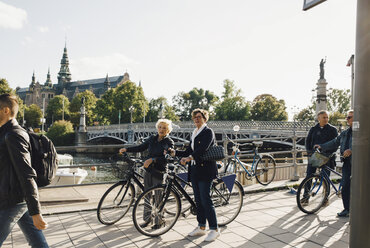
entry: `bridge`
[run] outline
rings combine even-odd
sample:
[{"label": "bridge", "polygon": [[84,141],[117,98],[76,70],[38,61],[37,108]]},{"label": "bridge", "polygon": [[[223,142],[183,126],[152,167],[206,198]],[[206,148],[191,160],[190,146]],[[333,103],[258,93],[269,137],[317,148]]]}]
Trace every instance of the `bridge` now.
[{"label": "bridge", "polygon": [[[273,138],[275,139],[280,137],[281,139],[280,143],[284,143],[291,146],[291,137],[294,136],[299,138],[301,142],[306,137],[308,130],[316,123],[312,122],[292,122],[270,121],[209,121],[207,125],[215,131],[217,141],[224,141],[226,136],[230,138],[247,139]],[[87,143],[91,144],[104,142],[110,144],[127,144],[134,143],[151,135],[157,132],[155,128],[155,122],[150,122],[148,123],[117,124],[106,126],[95,126],[87,127]],[[184,122],[174,122],[173,130],[169,136],[176,142],[188,142],[194,129],[194,125],[192,121],[186,121]],[[232,129],[236,125],[240,125],[240,131],[236,132]]]}]

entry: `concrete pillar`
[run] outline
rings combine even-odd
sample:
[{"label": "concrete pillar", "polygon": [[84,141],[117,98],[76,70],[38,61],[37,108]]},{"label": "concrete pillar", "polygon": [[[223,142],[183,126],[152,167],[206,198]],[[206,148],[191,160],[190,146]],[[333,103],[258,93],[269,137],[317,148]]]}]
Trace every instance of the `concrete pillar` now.
[{"label": "concrete pillar", "polygon": [[350,248],[370,247],[370,227],[369,223],[370,217],[370,213],[369,209],[370,203],[370,195],[369,191],[370,187],[370,133],[370,69],[370,14],[370,0],[357,0],[357,16],[356,39],[355,66],[354,115],[353,130],[353,138],[352,145],[353,149],[352,164],[351,198],[350,215]]},{"label": "concrete pillar", "polygon": [[327,110],[327,94],[326,87],[328,83],[327,83],[325,78],[320,78],[317,83],[317,88],[316,107],[316,115],[314,116],[317,116],[317,113],[322,110]]}]

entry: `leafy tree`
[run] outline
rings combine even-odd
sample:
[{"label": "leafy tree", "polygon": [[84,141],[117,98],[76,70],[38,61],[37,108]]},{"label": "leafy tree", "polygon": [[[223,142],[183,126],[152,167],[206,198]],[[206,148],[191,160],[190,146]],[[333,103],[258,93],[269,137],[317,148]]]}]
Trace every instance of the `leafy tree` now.
[{"label": "leafy tree", "polygon": [[181,92],[174,96],[173,99],[175,110],[177,114],[181,120],[191,120],[191,112],[196,108],[200,108],[208,110],[211,112],[212,108],[218,100],[218,97],[212,92],[208,90],[205,90],[201,88],[194,88],[188,92]]},{"label": "leafy tree", "polygon": [[74,136],[75,136],[72,123],[68,121],[59,120],[59,121],[54,122],[52,126],[48,129],[47,136],[53,141],[54,145],[72,145],[74,140]]},{"label": "leafy tree", "polygon": [[12,87],[11,89],[6,79],[2,78],[0,80],[0,94],[2,94],[9,93],[9,94],[13,92]]},{"label": "leafy tree", "polygon": [[226,79],[223,84],[224,88],[224,91],[221,98],[222,99],[220,103],[216,105],[215,112],[217,120],[245,120],[249,119],[250,115],[250,106],[243,96],[241,96],[241,90],[237,89],[233,81]]},{"label": "leafy tree", "polygon": [[106,92],[98,102],[97,107],[95,112],[99,117],[99,121],[106,124],[113,123],[115,124],[119,122],[119,112],[121,109],[121,123],[126,123],[130,122],[131,114],[129,110],[131,106],[133,107],[132,116],[132,122],[139,122],[143,120],[144,114],[148,112],[148,103],[144,95],[143,90],[141,86],[137,86],[134,82],[128,81],[119,86]]},{"label": "leafy tree", "polygon": [[327,99],[327,107],[329,112],[338,112],[344,114],[350,109],[351,94],[349,89],[330,89],[328,90]]},{"label": "leafy tree", "polygon": [[[64,109],[64,119],[69,119],[70,111],[69,112],[69,107],[70,103],[67,97],[63,95],[57,95],[52,99],[50,100],[46,110],[47,116],[47,120],[49,123],[53,121],[52,120],[56,121],[57,120],[62,120],[63,114],[63,107]],[[63,104],[63,99],[64,101],[64,107]]]},{"label": "leafy tree", "polygon": [[166,98],[164,97],[160,97],[156,99],[151,99],[149,102],[149,110],[146,116],[146,120],[149,122],[156,122],[160,113],[162,107],[163,105],[163,109],[165,118],[175,121],[179,120],[179,118],[176,114],[172,106],[169,105]]},{"label": "leafy tree", "polygon": [[[0,78],[0,94],[4,94],[6,93],[11,94],[15,94],[14,90],[9,86],[9,84],[6,79],[2,78]],[[23,116],[25,107],[23,103],[23,102],[18,95],[16,95],[18,102],[19,106],[19,110],[16,119],[17,119],[19,123],[23,124]]]},{"label": "leafy tree", "polygon": [[314,110],[312,105],[311,107],[307,107],[301,110],[298,114],[293,117],[294,120],[299,121],[314,121],[315,119],[315,115]]},{"label": "leafy tree", "polygon": [[71,113],[71,120],[75,127],[79,125],[80,110],[82,105],[82,97],[86,98],[85,99],[85,105],[86,121],[86,125],[92,125],[96,117],[94,110],[96,106],[97,99],[94,93],[89,90],[85,90],[84,92],[81,92],[76,95],[72,100],[70,104],[69,109]]},{"label": "leafy tree", "polygon": [[344,122],[345,124],[346,118],[345,120],[346,114],[346,112],[342,113],[343,112],[333,112],[329,114],[329,123],[335,126],[338,126]]},{"label": "leafy tree", "polygon": [[26,126],[28,127],[32,127],[34,128],[40,126],[41,122],[42,112],[40,108],[35,104],[33,104],[25,108],[25,112],[24,117],[26,121]]},{"label": "leafy tree", "polygon": [[251,112],[251,116],[253,120],[264,121],[285,121],[288,119],[288,115],[286,111],[285,101],[281,99],[282,100],[279,100],[273,96],[269,94],[263,94],[258,96],[253,100]]}]

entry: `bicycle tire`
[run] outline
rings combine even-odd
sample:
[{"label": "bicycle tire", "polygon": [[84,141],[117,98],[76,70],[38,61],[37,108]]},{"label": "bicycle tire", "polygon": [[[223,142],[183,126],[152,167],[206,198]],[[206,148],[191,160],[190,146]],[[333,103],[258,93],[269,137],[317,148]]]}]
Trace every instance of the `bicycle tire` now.
[{"label": "bicycle tire", "polygon": [[[160,185],[148,189],[143,192],[139,197],[135,203],[132,214],[134,225],[137,230],[144,235],[151,237],[156,237],[161,235],[167,232],[174,226],[180,215],[181,211],[181,202],[179,197],[177,193],[173,190],[168,188],[164,185]],[[160,207],[162,209],[160,212]]]},{"label": "bicycle tire", "polygon": [[[306,178],[302,181],[297,190],[297,194],[296,199],[298,207],[301,211],[308,214],[312,214],[318,211],[324,204],[325,200],[328,196],[328,183],[326,179],[322,176],[318,174],[314,174]],[[306,188],[306,193],[304,192]]]},{"label": "bicycle tire", "polygon": [[107,225],[111,225],[115,223],[124,217],[129,210],[134,201],[135,195],[135,191],[134,187],[130,182],[124,181],[120,181],[110,187],[103,195],[99,202],[97,209],[97,217],[99,221],[103,224]]},{"label": "bicycle tire", "polygon": [[218,182],[213,184],[211,190],[211,198],[215,207],[216,212],[217,216],[217,221],[219,226],[224,226],[230,223],[237,217],[241,210],[243,204],[243,200],[244,192],[243,188],[239,182],[235,180],[233,187],[230,193],[224,182],[220,179]]},{"label": "bicycle tire", "polygon": [[255,171],[254,170],[256,179],[260,184],[265,186],[269,184],[274,180],[276,173],[276,163],[274,159],[271,155],[269,155],[263,154],[258,160],[256,164]]}]

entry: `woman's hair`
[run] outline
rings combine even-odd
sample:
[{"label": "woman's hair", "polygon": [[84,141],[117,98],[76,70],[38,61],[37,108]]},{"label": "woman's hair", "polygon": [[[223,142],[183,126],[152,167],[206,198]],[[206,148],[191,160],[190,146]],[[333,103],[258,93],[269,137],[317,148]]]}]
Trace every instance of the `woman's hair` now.
[{"label": "woman's hair", "polygon": [[0,109],[5,108],[3,107],[8,107],[10,110],[11,116],[14,117],[17,115],[19,106],[18,104],[18,100],[17,100],[16,96],[8,94],[1,94],[0,97]]},{"label": "woman's hair", "polygon": [[157,130],[159,125],[160,124],[162,123],[166,124],[169,132],[168,132],[169,134],[172,130],[172,121],[167,119],[159,119],[156,124],[155,126]]},{"label": "woman's hair", "polygon": [[202,115],[206,122],[208,121],[209,117],[209,113],[208,111],[203,109],[197,108],[198,109],[194,109],[192,112],[192,118],[194,118],[199,112]]}]

